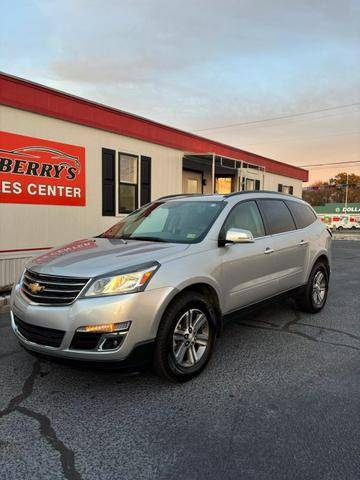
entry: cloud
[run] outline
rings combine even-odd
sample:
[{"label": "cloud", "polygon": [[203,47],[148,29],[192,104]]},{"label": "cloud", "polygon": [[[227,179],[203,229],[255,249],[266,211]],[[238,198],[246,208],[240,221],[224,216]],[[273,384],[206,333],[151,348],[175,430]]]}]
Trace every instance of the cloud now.
[{"label": "cloud", "polygon": [[[5,0],[4,19],[1,32],[2,56],[5,70],[60,89],[170,124],[191,130],[331,106],[360,100],[360,2],[348,0],[304,0],[300,2],[285,0],[150,0],[64,0],[60,2]],[[328,139],[297,142],[295,149],[289,144],[275,142],[289,136],[314,136],[314,128],[320,136],[328,132],[355,130],[358,117],[334,115],[331,119],[316,123],[311,120],[294,125],[290,122],[263,128],[241,128],[205,133],[214,138],[240,146],[247,144],[259,153],[298,163],[317,157],[335,158],[341,155],[360,155],[357,139]]]},{"label": "cloud", "polygon": [[261,55],[288,56],[291,51],[294,56],[305,49],[316,50],[327,42],[330,47],[354,48],[358,39],[355,13],[359,11],[356,2],[323,1],[305,1],[298,5],[290,3],[286,0],[271,2],[267,0],[250,1],[228,0],[223,1],[197,0],[105,1],[77,1],[75,12],[73,1],[64,0],[56,4],[40,3],[40,8],[50,25],[56,48],[50,66],[59,77],[94,84],[137,83],[158,81],[163,76],[172,78],[193,68],[213,69],[219,73],[217,65],[228,59]]}]

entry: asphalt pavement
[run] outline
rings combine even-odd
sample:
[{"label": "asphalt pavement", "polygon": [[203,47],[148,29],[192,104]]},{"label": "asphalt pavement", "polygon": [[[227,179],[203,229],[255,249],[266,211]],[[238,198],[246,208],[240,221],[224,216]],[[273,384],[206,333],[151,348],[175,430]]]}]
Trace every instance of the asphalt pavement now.
[{"label": "asphalt pavement", "polygon": [[360,476],[360,242],[348,240],[334,242],[334,264],[328,303],[319,315],[300,314],[289,300],[238,318],[227,327],[217,343],[213,359],[200,377],[183,385],[168,384],[149,372],[138,375],[126,375],[117,372],[76,368],[37,360],[21,349],[10,330],[8,313],[0,316],[0,480],[85,479],[135,479],[308,480],[357,480]]}]

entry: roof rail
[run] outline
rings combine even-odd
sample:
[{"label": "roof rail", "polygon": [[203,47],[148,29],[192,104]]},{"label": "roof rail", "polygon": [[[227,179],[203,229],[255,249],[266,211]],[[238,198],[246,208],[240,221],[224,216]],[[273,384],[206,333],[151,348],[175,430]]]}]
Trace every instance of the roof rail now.
[{"label": "roof rail", "polygon": [[174,198],[189,197],[197,197],[212,196],[214,195],[219,196],[223,196],[223,198],[229,198],[240,195],[253,194],[272,194],[281,195],[290,198],[301,198],[294,195],[268,190],[249,190],[243,191],[234,192],[227,194],[189,194],[191,193],[185,194],[186,193],[180,194],[176,194],[159,197],[157,200],[161,200]]},{"label": "roof rail", "polygon": [[201,194],[188,194],[182,193],[184,194],[174,194],[160,197],[156,200],[160,200],[174,198],[182,197],[199,196],[204,196]]},{"label": "roof rail", "polygon": [[233,192],[229,194],[224,195],[224,198],[228,198],[239,195],[246,194],[252,194],[250,193],[258,194],[262,193],[269,194],[275,194],[285,196],[291,198],[300,198],[293,195],[284,193],[283,192],[279,192],[267,190],[250,190],[246,191]]}]

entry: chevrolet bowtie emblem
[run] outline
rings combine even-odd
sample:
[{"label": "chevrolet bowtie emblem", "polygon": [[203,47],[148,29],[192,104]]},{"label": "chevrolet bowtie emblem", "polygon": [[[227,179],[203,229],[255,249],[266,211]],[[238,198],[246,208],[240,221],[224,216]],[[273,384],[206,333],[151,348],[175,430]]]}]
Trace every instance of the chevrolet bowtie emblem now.
[{"label": "chevrolet bowtie emblem", "polygon": [[39,285],[39,283],[30,283],[28,286],[28,287],[31,291],[33,294],[39,293],[46,289],[45,288],[44,286]]}]

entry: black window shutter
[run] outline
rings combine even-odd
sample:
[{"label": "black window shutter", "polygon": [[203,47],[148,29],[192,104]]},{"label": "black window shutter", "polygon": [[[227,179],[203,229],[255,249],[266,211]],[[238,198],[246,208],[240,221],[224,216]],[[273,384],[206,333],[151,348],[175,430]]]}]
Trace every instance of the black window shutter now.
[{"label": "black window shutter", "polygon": [[293,194],[293,186],[290,186],[289,188],[289,192],[292,196]]},{"label": "black window shutter", "polygon": [[113,150],[103,148],[102,151],[102,216],[114,216],[115,214],[115,151]]},{"label": "black window shutter", "polygon": [[283,185],[282,184],[278,184],[278,192],[282,192],[283,190]]},{"label": "black window shutter", "polygon": [[255,180],[255,190],[260,190],[260,180]]},{"label": "black window shutter", "polygon": [[146,156],[141,156],[141,184],[140,186],[141,206],[146,204],[151,201],[151,158]]}]

